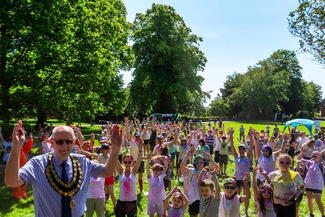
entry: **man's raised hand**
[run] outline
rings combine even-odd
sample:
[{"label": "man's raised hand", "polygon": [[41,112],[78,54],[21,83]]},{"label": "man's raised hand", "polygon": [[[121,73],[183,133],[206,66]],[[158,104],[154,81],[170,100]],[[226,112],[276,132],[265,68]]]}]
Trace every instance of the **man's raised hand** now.
[{"label": "man's raised hand", "polygon": [[112,130],[112,134],[111,138],[112,144],[112,152],[119,153],[119,151],[122,145],[123,141],[123,134],[122,130],[118,125],[114,125],[113,129]]},{"label": "man's raised hand", "polygon": [[22,122],[23,121],[19,120],[13,129],[12,136],[12,142],[14,146],[23,146],[23,145],[25,142],[25,134],[24,130],[22,126]]}]

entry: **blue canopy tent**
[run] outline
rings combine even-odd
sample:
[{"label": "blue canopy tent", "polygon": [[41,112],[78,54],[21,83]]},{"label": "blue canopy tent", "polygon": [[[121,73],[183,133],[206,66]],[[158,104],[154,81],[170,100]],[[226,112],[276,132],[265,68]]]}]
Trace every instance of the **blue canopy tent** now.
[{"label": "blue canopy tent", "polygon": [[305,126],[309,131],[311,136],[313,134],[312,131],[313,125],[314,127],[319,129],[320,127],[320,123],[319,121],[315,121],[308,119],[292,119],[294,120],[287,121],[285,125],[284,130],[289,126],[291,126],[295,128],[300,125],[301,125]]}]

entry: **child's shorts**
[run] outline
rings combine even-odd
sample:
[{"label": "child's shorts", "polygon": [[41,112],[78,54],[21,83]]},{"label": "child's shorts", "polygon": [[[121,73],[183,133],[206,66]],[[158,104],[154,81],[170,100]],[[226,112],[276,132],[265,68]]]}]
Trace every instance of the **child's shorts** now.
[{"label": "child's shorts", "polygon": [[224,155],[220,154],[219,157],[219,164],[223,164],[227,165],[228,161],[228,155]]},{"label": "child's shorts", "polygon": [[114,183],[114,179],[115,181],[114,176],[110,176],[110,177],[105,178],[105,185],[113,185]]},{"label": "child's shorts", "polygon": [[156,212],[158,214],[156,215],[162,216],[163,214],[164,209],[163,206],[163,201],[156,202],[152,201],[148,201],[147,215],[148,214],[150,216],[154,216]]}]

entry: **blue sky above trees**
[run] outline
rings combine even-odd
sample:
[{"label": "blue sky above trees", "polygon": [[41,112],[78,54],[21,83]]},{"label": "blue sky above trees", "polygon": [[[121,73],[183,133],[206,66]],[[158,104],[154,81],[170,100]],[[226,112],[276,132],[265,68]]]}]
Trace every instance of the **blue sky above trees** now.
[{"label": "blue sky above trees", "polygon": [[[288,0],[290,1],[276,0],[271,1],[265,0],[255,0],[245,1],[237,0],[233,1],[211,0],[162,0],[158,1],[148,0],[123,0],[127,9],[127,16],[129,21],[133,23],[136,13],[143,13],[147,9],[151,7],[152,3],[166,4],[174,7],[179,15],[183,17],[187,25],[192,29],[193,33],[203,38],[201,45],[202,50],[208,59],[204,72],[199,73],[205,78],[202,87],[204,91],[212,91],[212,100],[219,93],[219,89],[223,87],[223,83],[228,75],[234,72],[243,73],[247,71],[247,67],[255,64],[260,60],[264,59],[271,55],[276,49],[283,49],[298,50],[298,57],[302,70],[303,79],[314,82],[322,86],[324,98],[325,76],[325,67],[312,60],[312,56],[307,53],[301,53],[299,50],[298,38],[293,37],[288,30],[288,23],[287,19],[289,12],[295,9],[298,4],[298,0]],[[124,79],[126,85],[131,79],[131,72],[124,72]]]}]

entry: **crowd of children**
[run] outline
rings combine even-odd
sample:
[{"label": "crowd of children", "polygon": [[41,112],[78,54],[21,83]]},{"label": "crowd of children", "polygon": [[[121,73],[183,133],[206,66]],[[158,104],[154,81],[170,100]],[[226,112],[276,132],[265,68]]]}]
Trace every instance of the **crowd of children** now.
[{"label": "crowd of children", "polygon": [[[91,179],[88,195],[86,216],[93,216],[95,211],[98,217],[105,216],[105,205],[107,200],[111,199],[116,217],[130,217],[137,216],[138,192],[148,196],[147,215],[151,217],[158,216],[183,217],[187,211],[191,217],[240,217],[240,203],[242,203],[247,217],[252,188],[254,205],[256,209],[256,215],[260,217],[295,217],[299,215],[299,204],[303,198],[304,192],[307,197],[310,217],[314,216],[313,200],[315,199],[320,213],[325,216],[324,209],[321,199],[322,191],[324,187],[324,171],[323,162],[325,150],[323,132],[319,131],[316,135],[306,136],[306,132],[301,132],[291,129],[289,134],[282,134],[276,125],[272,132],[269,125],[266,131],[257,131],[252,128],[248,129],[246,133],[243,124],[238,130],[238,139],[235,139],[235,128],[224,129],[223,125],[219,126],[180,122],[171,122],[161,123],[153,119],[146,119],[141,122],[137,120],[131,121],[125,117],[123,125],[124,141],[115,175],[105,179],[101,178]],[[110,133],[112,125],[108,124],[103,127],[98,139],[102,146],[94,147],[95,135],[91,135],[90,142],[86,141],[79,128],[75,127],[75,131],[78,141],[76,145],[75,152],[86,156],[105,165],[110,155]],[[42,145],[44,153],[50,152],[51,147],[47,143],[49,137],[45,136]],[[114,192],[114,185],[119,185],[119,194],[116,200]],[[228,164],[234,164],[234,174],[229,173]],[[148,183],[148,192],[143,192],[144,181]]]}]

